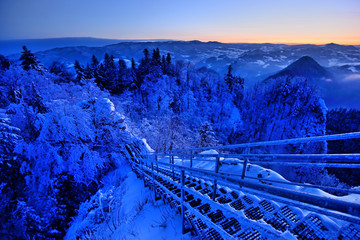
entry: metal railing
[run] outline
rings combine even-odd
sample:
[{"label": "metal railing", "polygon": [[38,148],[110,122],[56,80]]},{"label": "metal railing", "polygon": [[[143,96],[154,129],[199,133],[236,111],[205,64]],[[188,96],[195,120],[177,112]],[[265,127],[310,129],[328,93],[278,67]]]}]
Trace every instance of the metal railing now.
[{"label": "metal railing", "polygon": [[[360,139],[360,132],[355,132],[353,133],[349,133],[303,138],[288,139],[282,140],[262,142],[247,143],[221,146],[197,148],[181,149],[152,153],[147,156],[151,158],[151,155],[156,155],[157,159],[162,157],[179,158],[183,161],[189,161],[190,168],[192,168],[195,156],[197,161],[214,161],[218,166],[220,158],[223,163],[227,159],[243,159],[243,171],[241,175],[242,179],[247,178],[245,169],[249,163],[268,166],[275,166],[306,167],[332,168],[353,169],[360,169],[360,153],[342,154],[255,154],[250,153],[252,147],[259,147],[281,145],[330,141],[356,139]],[[265,181],[292,185],[305,186],[311,188],[317,188],[325,190],[335,190],[346,194],[353,193],[360,194],[360,190],[355,190],[317,185],[288,182],[281,182],[263,179]],[[194,153],[209,150],[230,150],[238,149],[236,150],[244,149],[242,154],[205,154],[207,153],[196,154]],[[239,175],[232,173],[233,177]],[[212,160],[208,158],[214,158]]]},{"label": "metal railing", "polygon": [[[279,145],[295,144],[354,139],[360,139],[360,132],[343,134],[263,142],[246,143],[233,145],[199,148],[181,149],[162,152],[145,152],[140,146],[128,145],[128,150],[131,152],[133,161],[138,169],[152,181],[155,187],[155,178],[159,173],[159,167],[170,170],[172,174],[172,180],[175,184],[175,176],[180,176],[178,185],[181,190],[181,196],[180,198],[170,192],[169,193],[181,203],[182,215],[185,207],[199,217],[198,211],[192,211],[190,205],[184,202],[184,191],[191,192],[195,194],[205,202],[210,200],[214,201],[217,193],[219,184],[223,186],[229,186],[233,189],[247,192],[303,209],[322,214],[348,222],[360,224],[360,203],[356,202],[349,202],[337,197],[332,197],[294,190],[285,186],[294,186],[310,188],[315,188],[327,191],[336,191],[343,194],[360,194],[359,190],[292,182],[257,178],[246,175],[246,170],[249,164],[253,164],[269,166],[312,167],[327,168],[360,169],[360,153],[348,154],[265,154],[251,153],[251,148]],[[207,199],[185,186],[183,182],[185,176],[195,176],[205,180],[213,182],[212,189],[212,199]],[[237,165],[242,164],[242,173],[227,172],[221,171],[221,165],[228,159],[237,159]],[[214,170],[208,170],[194,167],[194,162],[213,162]],[[226,151],[231,149],[233,153],[208,154],[200,152],[208,150],[215,150]],[[220,230],[211,222],[207,221],[224,236],[224,232]],[[223,210],[229,212],[229,208]],[[174,164],[176,160],[179,164]],[[145,172],[150,171],[150,175]],[[237,150],[242,153],[236,153]],[[272,233],[268,233],[273,237]]]}]

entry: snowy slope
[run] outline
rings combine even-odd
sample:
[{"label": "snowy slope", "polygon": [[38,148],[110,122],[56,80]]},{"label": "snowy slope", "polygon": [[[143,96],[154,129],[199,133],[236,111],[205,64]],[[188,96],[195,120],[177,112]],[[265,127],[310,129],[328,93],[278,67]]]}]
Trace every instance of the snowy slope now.
[{"label": "snowy slope", "polygon": [[66,235],[65,239],[138,239],[146,240],[161,239],[190,239],[190,235],[182,235],[181,230],[181,217],[174,212],[169,206],[160,201],[154,201],[153,192],[144,187],[143,183],[131,170],[130,166],[124,165],[123,166],[107,175],[103,181],[104,185],[91,199],[80,206],[79,213],[71,225]]}]

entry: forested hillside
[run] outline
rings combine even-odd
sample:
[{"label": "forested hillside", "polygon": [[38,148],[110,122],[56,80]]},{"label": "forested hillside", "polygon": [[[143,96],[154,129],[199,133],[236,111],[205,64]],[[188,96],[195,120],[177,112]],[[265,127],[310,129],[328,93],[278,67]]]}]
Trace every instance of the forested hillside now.
[{"label": "forested hillside", "polygon": [[1,105],[4,110],[1,128],[2,141],[6,147],[2,148],[1,171],[1,229],[12,238],[47,238],[63,236],[72,217],[74,217],[80,204],[96,192],[101,185],[101,179],[108,171],[114,168],[124,160],[123,151],[124,145],[131,136],[126,129],[123,116],[118,112],[109,98],[109,94],[101,90],[91,81],[81,85],[74,81],[66,82],[64,78],[54,75],[42,67],[30,51],[24,49],[20,65],[13,64],[9,66],[2,64],[1,77]]},{"label": "forested hillside", "polygon": [[[25,46],[19,61],[10,61],[1,55],[0,77],[1,135],[0,186],[1,196],[0,203],[1,235],[16,238],[55,238],[64,236],[73,217],[77,215],[79,207],[103,187],[104,176],[116,170],[126,168],[125,145],[130,139],[145,138],[154,151],[180,148],[283,139],[324,135],[326,131],[326,119],[327,109],[324,102],[319,96],[316,89],[307,79],[295,76],[282,76],[256,85],[248,89],[244,87],[245,78],[235,76],[231,65],[223,65],[227,72],[224,76],[204,67],[197,70],[190,62],[173,61],[171,54],[161,55],[159,49],[145,49],[143,57],[128,63],[122,59],[116,61],[114,56],[107,54],[100,60],[93,56],[85,67],[76,60],[73,70],[56,61],[47,70]],[[324,169],[314,175],[307,169],[282,169],[277,171],[291,180],[315,183],[326,180],[329,186],[340,183]],[[270,151],[281,153],[327,153],[327,147],[325,143],[272,149],[252,149],[252,151]],[[331,121],[328,130],[335,134],[341,124]],[[331,119],[336,112],[330,112],[327,117]],[[91,211],[83,204],[82,211]],[[348,126],[353,129],[353,122]]]}]

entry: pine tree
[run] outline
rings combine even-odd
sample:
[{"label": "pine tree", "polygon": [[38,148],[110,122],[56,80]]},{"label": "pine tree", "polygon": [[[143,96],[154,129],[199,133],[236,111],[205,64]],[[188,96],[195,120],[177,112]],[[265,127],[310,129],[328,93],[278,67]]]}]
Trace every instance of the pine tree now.
[{"label": "pine tree", "polygon": [[53,61],[49,68],[49,72],[54,74],[60,77],[60,78],[56,80],[59,81],[69,82],[72,76],[71,75],[67,70],[65,65],[64,64],[57,61]]},{"label": "pine tree", "polygon": [[90,66],[92,77],[95,77],[96,79],[97,75],[97,71],[99,66],[99,62],[95,55],[92,55],[91,63]]},{"label": "pine tree", "polygon": [[132,58],[131,61],[131,68],[132,70],[136,70],[136,64],[134,58]]},{"label": "pine tree", "polygon": [[126,69],[126,64],[124,60],[122,59],[120,59],[118,63],[119,65],[119,70],[123,70]]},{"label": "pine tree", "polygon": [[97,76],[95,80],[95,81],[100,88],[103,89],[105,86],[104,85],[106,73],[105,72],[106,70],[103,63],[100,63],[97,69]]},{"label": "pine tree", "polygon": [[244,79],[240,77],[232,75],[232,65],[229,65],[228,69],[228,73],[225,76],[224,80],[226,84],[228,87],[230,93],[232,94],[233,98],[233,102],[239,107],[244,95]]},{"label": "pine tree", "polygon": [[167,53],[166,60],[167,65],[170,65],[171,63],[171,57],[170,53]]},{"label": "pine tree", "polygon": [[148,49],[145,48],[143,51],[144,55],[144,62],[147,63],[149,62],[149,53]]},{"label": "pine tree", "polygon": [[227,84],[228,87],[230,92],[234,91],[233,90],[234,84],[234,76],[232,74],[232,65],[229,65],[228,68],[228,72],[225,77],[224,79],[226,84]]},{"label": "pine tree", "polygon": [[91,66],[95,68],[98,67],[99,62],[95,55],[92,55],[92,57]]},{"label": "pine tree", "polygon": [[156,61],[157,65],[161,65],[161,56],[159,48],[156,48],[156,52],[155,50],[156,54]]},{"label": "pine tree", "polygon": [[78,60],[76,60],[74,66],[76,73],[76,80],[81,81],[81,80],[85,79],[84,69],[83,68],[80,64]]},{"label": "pine tree", "polygon": [[136,64],[134,58],[132,58],[131,61],[131,69],[130,76],[131,74],[130,79],[131,77],[130,83],[131,81],[130,85],[130,89],[136,89],[137,87],[137,71]]},{"label": "pine tree", "polygon": [[240,105],[244,97],[244,79],[240,77],[236,76],[233,80],[233,89],[232,93],[233,99],[234,104],[238,107],[240,107]]},{"label": "pine tree", "polygon": [[110,55],[106,53],[104,59],[104,65],[107,70],[111,70],[115,69],[114,58],[114,56],[112,55]]},{"label": "pine tree", "polygon": [[164,74],[172,76],[173,74],[174,76],[173,66],[172,68],[171,62],[171,58],[170,53],[167,53],[166,58],[164,54],[162,57],[162,69]]},{"label": "pine tree", "polygon": [[21,62],[22,60],[21,65],[22,65],[24,70],[29,71],[30,69],[39,70],[39,62],[33,53],[32,54],[30,50],[28,50],[26,46],[22,46],[23,50],[21,57],[20,58]]},{"label": "pine tree", "polygon": [[155,49],[153,50],[152,61],[152,65],[156,66],[160,66],[161,64],[161,57],[160,52],[158,47],[157,49]]},{"label": "pine tree", "polygon": [[[135,73],[136,73],[136,77],[135,77],[132,85],[134,86],[132,87],[139,90],[144,81],[145,76],[148,74],[149,74],[150,68],[150,61],[148,48],[147,50],[146,48],[143,50],[144,56],[143,60],[142,58],[140,64],[136,70]],[[134,66],[134,64],[131,65]]]},{"label": "pine tree", "polygon": [[153,52],[151,60],[145,76],[150,74],[149,78],[148,79],[153,82],[155,82],[159,80],[164,73],[163,70],[164,70],[163,67],[161,59],[161,57],[159,49],[157,48],[158,49],[154,49]]},{"label": "pine tree", "polygon": [[118,63],[118,71],[117,80],[114,85],[113,87],[113,91],[111,91],[115,94],[118,94],[124,92],[124,90],[128,87],[129,83],[129,79],[128,75],[129,72],[126,66],[126,64],[124,60],[120,59]]},{"label": "pine tree", "polygon": [[204,122],[199,130],[200,137],[200,141],[201,147],[208,147],[215,146],[218,144],[218,140],[216,139],[215,134],[212,127],[209,122]]},{"label": "pine tree", "polygon": [[118,75],[116,67],[114,61],[114,56],[112,55],[105,54],[104,63],[105,70],[104,87],[111,91],[116,88],[117,83],[118,79],[117,75]]},{"label": "pine tree", "polygon": [[166,66],[166,62],[165,57],[166,56],[162,55],[161,66],[162,64],[163,71],[165,71]]},{"label": "pine tree", "polygon": [[10,65],[10,63],[8,59],[4,56],[0,54],[0,70],[4,70],[9,69]]}]

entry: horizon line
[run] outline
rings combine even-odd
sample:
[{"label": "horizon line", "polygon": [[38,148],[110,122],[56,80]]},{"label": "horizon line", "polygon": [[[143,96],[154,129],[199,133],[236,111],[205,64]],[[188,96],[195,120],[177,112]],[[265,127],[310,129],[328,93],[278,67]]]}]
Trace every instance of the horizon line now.
[{"label": "horizon line", "polygon": [[91,39],[95,39],[119,41],[129,41],[150,42],[154,42],[175,41],[192,42],[196,41],[204,43],[209,43],[214,42],[225,44],[264,44],[285,45],[319,45],[317,46],[332,44],[352,46],[356,46],[360,45],[360,43],[350,44],[340,43],[333,41],[317,43],[311,42],[285,42],[273,41],[275,42],[267,41],[230,41],[208,40],[200,40],[196,39],[188,40],[178,39],[156,38],[113,38],[97,37],[85,36],[83,37],[55,37],[33,38],[20,38],[4,39],[0,39],[0,42],[11,41],[20,41],[39,40],[62,39],[87,39],[85,38]]}]

